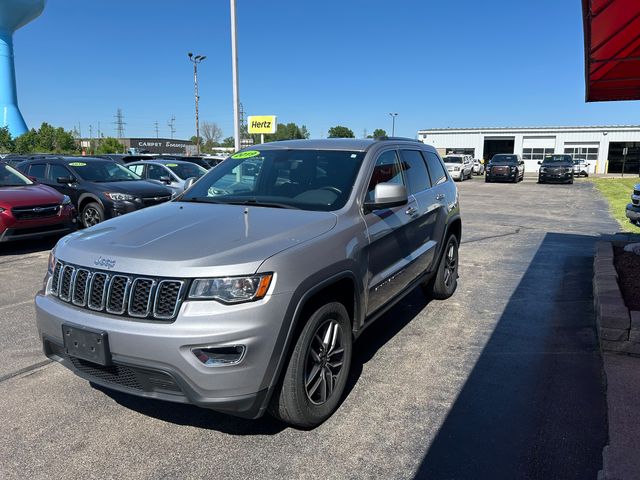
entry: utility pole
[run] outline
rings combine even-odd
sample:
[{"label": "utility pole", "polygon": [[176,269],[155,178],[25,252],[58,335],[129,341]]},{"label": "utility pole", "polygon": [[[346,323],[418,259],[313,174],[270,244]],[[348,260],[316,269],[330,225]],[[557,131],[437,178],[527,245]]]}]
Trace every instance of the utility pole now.
[{"label": "utility pole", "polygon": [[116,120],[113,122],[116,126],[117,136],[118,140],[124,137],[125,128],[126,122],[124,122],[124,116],[121,109],[119,107],[115,116]]},{"label": "utility pole", "polygon": [[244,108],[242,103],[240,101],[239,105],[238,116],[239,123],[240,143],[240,148],[243,148],[243,139],[245,136],[245,132],[247,132],[248,131],[245,125],[245,113]]},{"label": "utility pole", "polygon": [[93,128],[91,124],[89,126],[89,148],[90,154],[92,151],[92,146],[93,132]]},{"label": "utility pole", "polygon": [[167,125],[169,126],[170,130],[170,138],[172,139],[174,138],[175,130],[175,115],[172,115],[171,119],[168,121]]},{"label": "utility pole", "polygon": [[389,114],[392,118],[392,135],[390,136],[394,137],[395,135],[395,119],[398,115],[398,113],[389,113]]},{"label": "utility pole", "polygon": [[198,64],[206,58],[206,56],[198,55],[194,56],[192,52],[188,52],[188,56],[190,60],[193,64],[194,72],[194,82],[195,104],[195,112],[196,134],[196,154],[200,156],[200,146],[199,123],[199,110],[198,108],[199,104],[198,81],[197,72],[197,68]]},{"label": "utility pole", "polygon": [[97,124],[97,136],[99,140],[101,138],[100,125],[100,121],[98,121]]},{"label": "utility pole", "polygon": [[154,126],[156,134],[156,138],[159,138],[159,129],[158,122],[157,120],[154,122]]},{"label": "utility pole", "polygon": [[236,16],[236,0],[230,0],[231,28],[232,63],[233,91],[234,113],[234,129],[235,149],[237,152],[240,148],[240,136],[239,113],[239,96],[238,73],[238,60],[236,34],[237,27]]}]

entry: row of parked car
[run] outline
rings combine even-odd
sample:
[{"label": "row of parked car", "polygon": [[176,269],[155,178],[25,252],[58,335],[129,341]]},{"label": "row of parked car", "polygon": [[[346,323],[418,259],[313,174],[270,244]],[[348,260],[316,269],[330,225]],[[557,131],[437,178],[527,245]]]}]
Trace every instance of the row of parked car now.
[{"label": "row of parked car", "polygon": [[[525,163],[518,154],[495,154],[486,166],[477,159],[473,159],[470,155],[447,155],[443,159],[450,175],[454,180],[461,181],[472,178],[472,175],[481,175],[485,173],[485,182],[507,181],[516,183],[524,179],[525,169]],[[551,182],[572,184],[575,176],[588,176],[589,164],[584,160],[574,160],[570,154],[553,154],[545,156],[544,160],[538,162],[538,183],[544,183]]]},{"label": "row of parked car", "polygon": [[25,157],[12,157],[0,161],[0,242],[33,238],[67,233],[79,227],[90,227],[110,218],[171,200],[184,190],[188,185],[205,174],[213,166],[199,157],[159,157],[127,156],[83,157],[44,155],[32,155]]}]

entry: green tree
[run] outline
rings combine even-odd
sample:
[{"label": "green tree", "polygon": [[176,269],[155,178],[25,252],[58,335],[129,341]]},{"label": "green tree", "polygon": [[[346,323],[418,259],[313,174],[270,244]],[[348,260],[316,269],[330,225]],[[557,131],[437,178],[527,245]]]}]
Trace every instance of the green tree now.
[{"label": "green tree", "polygon": [[373,138],[377,138],[386,137],[388,136],[386,131],[383,129],[378,129],[375,129],[373,133]]},{"label": "green tree", "polygon": [[[308,139],[310,135],[305,125],[299,126],[295,122],[291,122],[286,124],[278,123],[275,134],[265,135],[265,141],[277,141],[297,139]],[[253,134],[252,137],[255,144],[259,144],[262,136]]]},{"label": "green tree", "polygon": [[38,142],[38,134],[34,128],[24,134],[16,138],[15,143],[15,152],[21,154],[25,154],[35,152]]},{"label": "green tree", "polygon": [[124,149],[124,146],[115,138],[111,137],[107,137],[102,139],[96,151],[100,154],[121,153]]},{"label": "green tree", "polygon": [[72,133],[64,130],[61,126],[55,129],[55,148],[56,152],[61,153],[70,153],[77,152],[79,148]]},{"label": "green tree", "polygon": [[329,128],[328,135],[329,138],[356,138],[352,130],[346,127],[337,125],[337,126]]},{"label": "green tree", "polygon": [[224,147],[234,147],[235,145],[235,141],[234,137],[230,136],[231,137],[227,137],[223,140],[222,145]]},{"label": "green tree", "polygon": [[3,127],[0,127],[0,152],[5,153],[9,153],[14,151],[15,147],[15,143],[11,135],[7,126]]}]

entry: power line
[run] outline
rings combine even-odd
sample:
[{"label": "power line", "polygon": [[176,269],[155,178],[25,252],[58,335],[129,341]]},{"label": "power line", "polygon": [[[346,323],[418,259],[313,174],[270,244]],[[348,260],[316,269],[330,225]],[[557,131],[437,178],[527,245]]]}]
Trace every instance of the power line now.
[{"label": "power line", "polygon": [[124,116],[121,109],[119,107],[115,116],[116,120],[117,121],[113,122],[116,126],[117,136],[118,140],[124,137],[125,130],[124,126],[126,125],[126,122],[124,122]]}]

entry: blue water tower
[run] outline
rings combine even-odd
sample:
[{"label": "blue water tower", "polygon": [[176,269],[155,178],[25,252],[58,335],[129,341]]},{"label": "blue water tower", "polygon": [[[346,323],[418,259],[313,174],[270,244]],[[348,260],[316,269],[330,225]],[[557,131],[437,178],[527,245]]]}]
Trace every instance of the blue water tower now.
[{"label": "blue water tower", "polygon": [[46,0],[0,0],[0,126],[8,126],[10,133],[14,138],[23,134],[28,130],[22,115],[18,108],[16,86],[13,50],[13,33],[20,28],[39,16],[45,7]]}]

